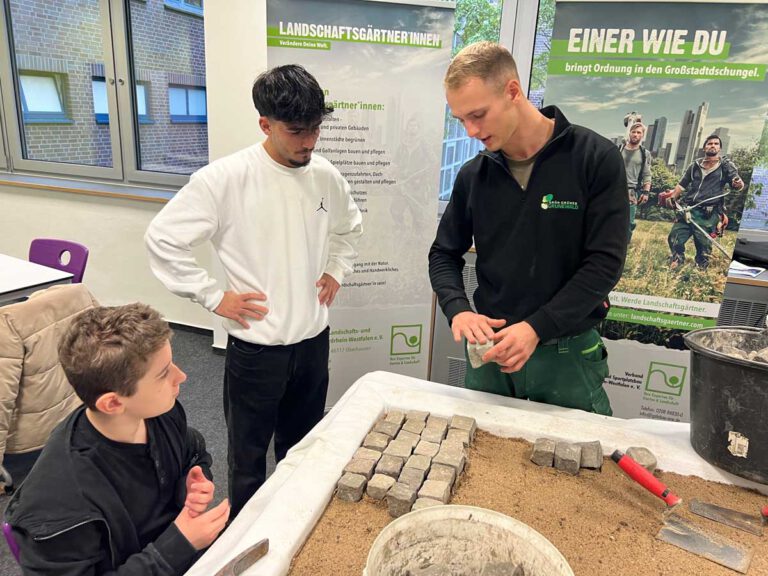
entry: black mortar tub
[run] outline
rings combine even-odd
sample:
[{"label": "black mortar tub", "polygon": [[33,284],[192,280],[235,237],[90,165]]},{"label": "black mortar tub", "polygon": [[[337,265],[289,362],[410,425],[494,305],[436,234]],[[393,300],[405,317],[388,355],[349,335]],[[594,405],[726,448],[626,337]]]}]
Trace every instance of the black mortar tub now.
[{"label": "black mortar tub", "polygon": [[684,336],[685,343],[691,351],[691,388],[690,393],[691,443],[695,451],[709,463],[733,474],[768,485],[768,364],[727,355],[715,350],[725,343],[741,350],[750,351],[764,348],[768,339],[761,336],[762,329],[749,327],[717,327],[691,331]]}]

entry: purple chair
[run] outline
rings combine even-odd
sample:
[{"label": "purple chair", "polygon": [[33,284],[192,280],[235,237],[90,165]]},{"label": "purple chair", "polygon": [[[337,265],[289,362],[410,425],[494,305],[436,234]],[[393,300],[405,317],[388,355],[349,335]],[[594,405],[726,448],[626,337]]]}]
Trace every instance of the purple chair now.
[{"label": "purple chair", "polygon": [[11,525],[6,522],[3,522],[2,527],[3,534],[5,538],[10,550],[18,564],[20,561],[20,552],[18,544],[15,539],[13,535]]},{"label": "purple chair", "polygon": [[[39,238],[31,242],[29,253],[29,261],[73,274],[72,283],[81,283],[86,265],[89,252],[87,247],[75,242],[57,239]],[[69,253],[69,263],[63,264],[62,257],[65,253]]]}]

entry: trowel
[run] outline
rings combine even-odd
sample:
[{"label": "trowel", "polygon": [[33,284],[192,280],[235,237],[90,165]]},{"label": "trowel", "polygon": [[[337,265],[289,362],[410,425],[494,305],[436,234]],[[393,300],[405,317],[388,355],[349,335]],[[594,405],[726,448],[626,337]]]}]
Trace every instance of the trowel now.
[{"label": "trowel", "polygon": [[246,549],[233,559],[217,572],[215,576],[240,576],[257,561],[265,555],[266,555],[269,549],[269,540],[265,538]]},{"label": "trowel", "polygon": [[741,573],[746,573],[752,558],[752,550],[743,547],[718,535],[710,534],[679,516],[675,511],[682,502],[664,483],[630,457],[617,450],[610,456],[627,475],[666,503],[667,509],[662,516],[664,525],[657,534],[656,538]]},{"label": "trowel", "polygon": [[763,531],[764,517],[752,515],[719,506],[714,504],[702,502],[698,500],[692,500],[689,504],[689,510],[693,513],[706,518],[762,537]]}]

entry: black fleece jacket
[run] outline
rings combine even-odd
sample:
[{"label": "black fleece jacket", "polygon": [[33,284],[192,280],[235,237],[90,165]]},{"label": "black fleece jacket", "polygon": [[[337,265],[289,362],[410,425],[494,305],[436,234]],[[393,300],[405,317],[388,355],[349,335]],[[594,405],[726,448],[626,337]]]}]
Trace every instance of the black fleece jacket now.
[{"label": "black fleece jacket", "polygon": [[[73,449],[72,439],[77,419],[86,417],[82,406],[64,420],[53,432],[35,466],[11,500],[5,515],[20,546],[21,565],[25,575],[67,576],[174,576],[184,574],[198,554],[173,523],[153,542],[141,549],[137,528],[131,521],[124,502],[93,461],[101,447],[97,445],[83,449]],[[200,465],[205,475],[210,478],[211,458],[200,433],[187,426],[185,413],[178,401],[172,410],[158,417],[146,420],[148,432],[154,440],[150,445],[150,456],[171,469],[161,471],[176,483],[176,503],[180,512],[186,496],[186,476],[193,466]]]},{"label": "black fleece jacket", "polygon": [[558,108],[551,106],[541,110],[542,115],[555,120],[554,135],[537,156],[525,192],[512,176],[502,154],[483,151],[463,166],[456,179],[451,199],[441,220],[436,237],[429,254],[429,270],[432,286],[449,323],[458,312],[471,310],[462,279],[463,257],[474,241],[477,254],[476,268],[478,287],[474,294],[475,310],[492,318],[506,319],[508,325],[527,320],[542,341],[582,332],[596,325],[608,312],[608,295],[620,278],[628,244],[629,205],[625,171],[622,156],[614,144],[589,129],[570,124]]}]

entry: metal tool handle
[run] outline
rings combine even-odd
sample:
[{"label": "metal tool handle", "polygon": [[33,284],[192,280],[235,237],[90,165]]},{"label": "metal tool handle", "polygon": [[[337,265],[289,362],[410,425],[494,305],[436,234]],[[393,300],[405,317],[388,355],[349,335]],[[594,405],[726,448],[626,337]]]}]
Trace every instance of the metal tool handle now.
[{"label": "metal tool handle", "polygon": [[647,490],[664,501],[668,507],[672,507],[680,503],[682,500],[668,489],[667,486],[634,460],[617,449],[610,458],[631,478]]}]

